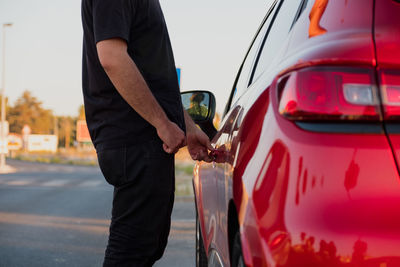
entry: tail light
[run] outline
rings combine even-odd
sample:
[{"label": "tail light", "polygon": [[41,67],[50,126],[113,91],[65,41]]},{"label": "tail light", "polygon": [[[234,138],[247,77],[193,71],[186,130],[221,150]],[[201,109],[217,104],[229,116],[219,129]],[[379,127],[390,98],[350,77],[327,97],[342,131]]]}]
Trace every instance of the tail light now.
[{"label": "tail light", "polygon": [[384,119],[388,121],[395,121],[395,120],[399,121],[400,117],[400,71],[390,70],[384,70],[379,72],[380,79],[381,85],[382,98],[384,110]]},{"label": "tail light", "polygon": [[283,86],[280,87],[279,113],[290,120],[304,121],[380,121],[381,119],[379,98],[373,69],[334,68],[322,67],[316,67],[296,71],[283,78]]}]

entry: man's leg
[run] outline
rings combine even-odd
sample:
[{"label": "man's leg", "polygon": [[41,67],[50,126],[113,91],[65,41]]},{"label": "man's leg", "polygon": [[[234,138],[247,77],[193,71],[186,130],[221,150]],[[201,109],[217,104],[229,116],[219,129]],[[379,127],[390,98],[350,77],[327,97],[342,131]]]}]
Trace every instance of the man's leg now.
[{"label": "man's leg", "polygon": [[171,194],[168,211],[168,217],[164,226],[161,232],[157,251],[156,252],[153,259],[153,264],[162,257],[164,252],[167,245],[169,235],[171,226],[171,215],[173,207],[174,201],[174,194]]},{"label": "man's leg", "polygon": [[126,148],[125,167],[125,178],[123,183],[115,187],[114,193],[112,217],[109,240],[104,262],[104,266],[152,266],[153,263],[162,256],[166,245],[170,227],[170,217],[173,203],[174,189],[174,156],[166,153],[162,150],[162,142],[159,140],[133,146]]}]

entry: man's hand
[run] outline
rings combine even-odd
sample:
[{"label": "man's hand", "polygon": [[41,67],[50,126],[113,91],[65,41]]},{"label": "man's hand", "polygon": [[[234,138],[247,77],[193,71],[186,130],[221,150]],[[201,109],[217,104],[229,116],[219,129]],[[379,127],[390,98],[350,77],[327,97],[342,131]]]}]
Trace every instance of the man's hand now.
[{"label": "man's hand", "polygon": [[213,150],[213,148],[207,135],[201,130],[196,127],[190,131],[187,132],[187,142],[188,150],[193,160],[197,160],[201,161],[202,160],[206,162],[210,162],[213,160],[212,159],[209,155],[208,150]]},{"label": "man's hand", "polygon": [[211,162],[212,160],[207,150],[214,150],[207,135],[201,130],[197,127],[185,109],[184,111],[184,115],[186,126],[186,140],[189,152],[193,160],[199,160],[199,161],[203,160],[207,162]]},{"label": "man's hand", "polygon": [[180,148],[186,145],[185,135],[183,131],[174,123],[170,121],[167,121],[159,127],[157,129],[157,133],[161,140],[164,142],[163,147],[164,151],[170,154],[176,153]]}]

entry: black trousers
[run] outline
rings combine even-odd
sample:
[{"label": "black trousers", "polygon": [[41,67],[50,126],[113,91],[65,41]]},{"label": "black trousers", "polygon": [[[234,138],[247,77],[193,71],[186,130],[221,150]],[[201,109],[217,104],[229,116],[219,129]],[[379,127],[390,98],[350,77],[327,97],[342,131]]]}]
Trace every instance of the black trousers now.
[{"label": "black trousers", "polygon": [[107,182],[114,186],[112,217],[108,244],[105,255],[103,266],[134,267],[151,266],[162,257],[167,243],[171,222],[171,215],[174,199],[175,178],[174,163],[174,156],[163,151],[161,139],[156,140],[118,149],[98,151],[98,158],[100,167]]}]

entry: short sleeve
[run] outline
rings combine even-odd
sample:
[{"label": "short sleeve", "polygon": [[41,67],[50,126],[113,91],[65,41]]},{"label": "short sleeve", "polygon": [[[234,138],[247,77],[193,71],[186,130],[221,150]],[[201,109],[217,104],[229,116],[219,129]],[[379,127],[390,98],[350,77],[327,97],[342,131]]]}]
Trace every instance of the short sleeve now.
[{"label": "short sleeve", "polygon": [[134,14],[134,8],[130,0],[93,0],[93,26],[95,42],[97,43],[104,40],[115,38],[121,38],[128,42],[130,37],[130,32],[133,18]]}]

